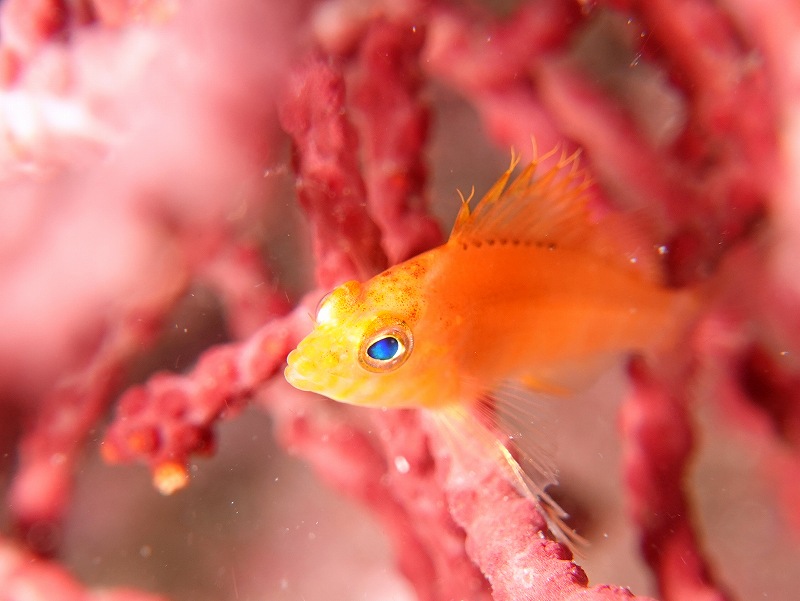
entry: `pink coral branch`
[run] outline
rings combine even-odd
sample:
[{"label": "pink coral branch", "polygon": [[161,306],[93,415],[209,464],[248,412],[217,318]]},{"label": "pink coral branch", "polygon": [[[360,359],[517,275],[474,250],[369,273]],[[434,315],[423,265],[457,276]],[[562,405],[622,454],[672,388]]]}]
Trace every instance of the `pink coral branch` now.
[{"label": "pink coral branch", "polygon": [[[18,466],[10,493],[10,501],[13,517],[32,549],[39,553],[48,554],[57,550],[59,544],[58,537],[51,535],[58,531],[70,501],[73,476],[89,432],[103,414],[119,384],[121,367],[132,351],[126,348],[127,352],[120,356],[107,351],[84,372],[75,375],[56,387],[43,402],[34,425],[26,431],[20,444]],[[36,533],[48,533],[38,537]]]},{"label": "pink coral branch", "polygon": [[282,125],[293,137],[296,148],[294,158],[298,199],[305,211],[311,225],[315,247],[317,281],[324,288],[330,288],[344,277],[369,277],[386,267],[386,259],[380,245],[379,231],[366,212],[366,191],[357,160],[358,154],[357,134],[346,113],[344,81],[340,70],[318,55],[312,55],[293,73],[280,114]]},{"label": "pink coral branch", "polygon": [[610,600],[633,599],[634,595],[627,589],[603,585],[589,588],[587,575],[572,559],[568,548],[545,537],[546,522],[529,499],[521,497],[493,461],[475,456],[470,457],[468,464],[461,457],[451,457],[445,445],[439,443],[437,457],[442,464],[442,477],[453,517],[466,533],[466,551],[492,584],[493,598],[498,601],[579,600]]},{"label": "pink coral branch", "polygon": [[218,253],[200,265],[199,279],[212,286],[222,301],[231,334],[237,340],[247,338],[272,319],[286,313],[289,309],[289,300],[285,292],[281,290],[272,272],[264,261],[259,248],[231,240],[222,246]]},{"label": "pink coral branch", "polygon": [[647,202],[657,208],[664,207],[663,218],[676,219],[683,215],[684,219],[697,208],[686,205],[683,201],[690,192],[677,175],[664,168],[664,162],[669,159],[664,152],[648,146],[634,124],[619,108],[613,100],[585,79],[582,73],[563,61],[546,61],[538,71],[538,82],[543,101],[562,132],[579,142],[586,149],[594,168],[608,181],[625,181],[625,187],[614,192],[619,203],[640,206]]},{"label": "pink coral branch", "polygon": [[777,356],[760,346],[753,346],[737,357],[742,363],[717,373],[738,374],[737,381],[719,384],[722,390],[719,396],[727,407],[739,405],[733,408],[734,414],[748,414],[746,424],[752,430],[757,431],[767,450],[763,463],[762,469],[772,481],[788,524],[794,528],[796,536],[800,538],[800,374],[788,372],[782,363],[782,355]]},{"label": "pink coral branch", "polygon": [[[475,563],[465,547],[465,534],[452,515],[452,510],[447,500],[445,487],[441,486],[437,462],[430,451],[423,415],[416,411],[393,411],[382,414],[375,414],[373,418],[387,466],[384,477],[393,495],[412,519],[409,532],[413,532],[425,551],[435,576],[421,599],[441,599],[453,596],[478,601],[490,598],[488,584],[481,572],[480,565]],[[411,561],[412,555],[404,560]]]},{"label": "pink coral branch", "polygon": [[[598,178],[610,192],[616,203],[640,212],[645,208],[653,224],[653,239],[663,242],[668,252],[665,263],[667,278],[673,285],[687,285],[712,270],[723,250],[719,244],[719,230],[709,225],[715,218],[711,208],[704,206],[696,181],[668,150],[655,147],[642,136],[630,116],[621,111],[616,102],[587,80],[583,74],[562,61],[543,64],[537,73],[543,101],[562,132],[578,142],[586,150]],[[620,187],[614,182],[626,182]]]},{"label": "pink coral branch", "polygon": [[353,108],[357,110],[361,144],[363,151],[366,186],[372,214],[381,231],[384,246],[391,264],[407,259],[441,241],[441,231],[434,219],[428,214],[425,194],[426,170],[423,159],[430,112],[420,98],[423,80],[419,63],[425,37],[424,27],[406,23],[392,23],[376,19],[364,34],[352,77]]},{"label": "pink coral branch", "polygon": [[792,48],[796,46],[797,32],[800,27],[800,11],[795,3],[782,1],[774,5],[772,10],[766,10],[756,2],[749,0],[732,0],[727,3],[739,26],[758,47],[760,57],[764,61],[763,70],[769,79],[769,85],[774,97],[773,104],[779,129],[775,132],[780,153],[772,164],[774,175],[770,210],[774,216],[774,226],[776,237],[775,248],[770,261],[772,270],[783,285],[793,291],[794,296],[800,295],[800,282],[796,276],[794,267],[800,256],[800,212],[796,200],[800,191],[800,175],[796,166],[800,160],[800,153],[796,141],[800,135],[800,111],[797,100],[797,91],[800,84],[800,65]]},{"label": "pink coral branch", "polygon": [[[89,434],[103,416],[122,382],[124,369],[138,352],[151,346],[160,328],[159,315],[165,308],[160,305],[151,307],[137,306],[129,309],[120,318],[120,323],[104,332],[102,340],[83,368],[62,376],[41,401],[36,411],[28,412],[35,417],[27,426],[19,445],[18,465],[9,494],[12,518],[34,552],[45,554],[56,553],[60,542],[57,535],[70,502],[75,471],[81,459]],[[175,298],[158,299],[167,304]],[[176,288],[171,291],[176,295],[180,290]]]},{"label": "pink coral branch", "polygon": [[103,457],[112,462],[144,461],[153,471],[155,484],[165,495],[181,488],[188,483],[187,464],[192,453],[208,454],[214,447],[213,427],[220,418],[235,415],[258,387],[262,385],[282,367],[286,355],[307,330],[308,307],[301,305],[286,317],[272,320],[243,343],[217,346],[203,355],[193,370],[185,376],[164,373],[155,375],[143,386],[129,389],[119,401],[116,418],[106,435],[103,448]]},{"label": "pink coral branch", "polygon": [[648,371],[643,362],[635,361],[631,370],[634,388],[622,410],[622,430],[626,440],[625,457],[626,484],[629,492],[630,511],[639,528],[642,553],[656,575],[663,598],[667,601],[715,600],[722,601],[728,598],[713,578],[693,526],[690,506],[684,490],[685,470],[693,445],[693,435],[686,403],[686,394],[660,382]]},{"label": "pink coral branch", "polygon": [[6,539],[0,537],[0,589],[3,601],[47,601],[55,599],[62,601],[164,601],[164,597],[126,589],[100,590],[87,589],[78,583],[61,567],[56,563],[42,560],[20,548]]},{"label": "pink coral branch", "polygon": [[306,394],[284,390],[270,394],[266,405],[275,420],[279,440],[292,452],[304,458],[330,486],[363,504],[379,519],[394,548],[399,568],[413,586],[420,600],[431,601],[454,597],[478,601],[489,598],[485,580],[463,551],[463,532],[452,521],[440,488],[434,485],[435,471],[416,413],[394,411],[370,420],[368,415]]},{"label": "pink coral branch", "polygon": [[[713,396],[723,415],[738,428],[752,434],[763,450],[762,470],[771,481],[787,522],[795,530],[795,536],[800,535],[800,412],[800,376],[786,364],[791,352],[772,352],[762,343],[740,334],[746,328],[743,315],[729,313],[706,321],[697,336],[706,342],[697,351],[706,373],[715,375],[712,380]],[[765,292],[772,300],[775,292],[765,285]],[[741,260],[738,265],[746,264],[746,260]]]},{"label": "pink coral branch", "polygon": [[[700,210],[683,218],[696,220],[695,236],[701,235],[700,228],[705,229],[704,254],[718,255],[721,239],[724,247],[736,242],[750,231],[753,222],[762,215],[776,175],[777,153],[775,98],[768,84],[766,70],[753,68],[753,55],[761,50],[738,31],[724,7],[712,2],[611,2],[615,6],[623,5],[639,17],[646,35],[641,49],[668,72],[673,85],[678,86],[688,106],[688,122],[671,153],[671,169],[694,188],[691,194]],[[674,202],[669,204],[670,213],[679,214],[680,210]]]},{"label": "pink coral branch", "polygon": [[[736,28],[727,7],[714,2],[698,1],[664,2],[660,0],[647,2],[633,1],[609,3],[639,15],[648,35],[648,47],[642,49],[665,62],[674,82],[681,87],[691,105],[690,117],[692,122],[685,132],[686,137],[683,142],[696,160],[707,160],[712,153],[718,154],[722,168],[713,172],[719,185],[731,186],[746,185],[748,194],[739,195],[721,191],[708,200],[714,202],[734,202],[742,210],[760,206],[764,199],[759,188],[768,187],[770,177],[775,171],[775,99],[769,87],[766,71],[753,66],[754,40]],[[743,182],[741,167],[746,166],[748,178]],[[753,191],[748,182],[754,182],[758,187]]]},{"label": "pink coral branch", "polygon": [[539,61],[545,56],[562,51],[582,19],[577,3],[568,3],[554,0],[521,5],[511,18],[500,21],[472,19],[447,7],[434,7],[428,29],[429,43],[425,53],[426,72],[456,88],[469,99],[480,113],[488,134],[502,147],[512,147],[527,153],[534,133],[541,149],[548,149],[563,141],[539,97],[534,75]]}]

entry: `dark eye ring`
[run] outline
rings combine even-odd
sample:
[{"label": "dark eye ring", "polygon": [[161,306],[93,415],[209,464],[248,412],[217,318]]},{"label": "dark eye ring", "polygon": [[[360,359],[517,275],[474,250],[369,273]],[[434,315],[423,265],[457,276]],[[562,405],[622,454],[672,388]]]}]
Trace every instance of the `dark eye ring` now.
[{"label": "dark eye ring", "polygon": [[366,369],[377,373],[395,370],[406,361],[413,348],[413,340],[410,329],[404,322],[394,322],[387,325],[379,326],[377,330],[364,338],[359,351],[359,363]]}]

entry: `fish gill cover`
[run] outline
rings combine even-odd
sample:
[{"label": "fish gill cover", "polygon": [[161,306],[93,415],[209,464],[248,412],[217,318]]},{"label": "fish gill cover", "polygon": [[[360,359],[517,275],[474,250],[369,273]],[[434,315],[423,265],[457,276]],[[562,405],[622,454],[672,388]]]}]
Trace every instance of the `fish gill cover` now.
[{"label": "fish gill cover", "polygon": [[[800,9],[789,1],[532,1],[500,6],[429,1],[226,2],[5,0],[0,7],[0,432],[4,505],[0,543],[0,598],[5,599],[293,599],[625,599],[639,593],[675,600],[793,597],[800,532],[800,277],[800,98]],[[668,369],[656,370],[638,358],[630,361],[620,407],[589,397],[567,407],[560,420],[584,424],[583,436],[561,422],[562,488],[554,491],[591,545],[575,564],[568,548],[543,536],[545,521],[490,462],[463,467],[412,411],[355,410],[288,387],[281,376],[286,355],[308,331],[315,304],[334,284],[365,278],[444,240],[431,208],[454,216],[459,204],[454,189],[489,183],[501,173],[511,148],[526,154],[534,137],[540,149],[578,150],[597,184],[597,205],[643,216],[671,286],[713,286],[714,301]],[[119,463],[144,463],[165,499]],[[308,464],[327,487],[355,503],[355,510],[302,477]],[[279,447],[302,461],[292,463],[271,445],[270,427]]]}]

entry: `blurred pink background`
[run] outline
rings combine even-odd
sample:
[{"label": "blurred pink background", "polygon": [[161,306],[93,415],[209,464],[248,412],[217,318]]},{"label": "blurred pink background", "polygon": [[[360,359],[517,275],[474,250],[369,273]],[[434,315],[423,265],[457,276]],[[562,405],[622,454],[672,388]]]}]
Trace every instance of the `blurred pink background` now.
[{"label": "blurred pink background", "polygon": [[[682,354],[694,361],[691,377],[682,383],[695,451],[681,470],[701,564],[710,572],[691,585],[660,558],[650,567],[638,550],[643,527],[633,511],[630,458],[637,435],[620,428],[620,407],[639,394],[623,364],[579,397],[555,402],[561,484],[555,492],[591,545],[577,561],[594,585],[606,583],[665,599],[794,599],[794,568],[800,564],[800,368],[798,184],[800,10],[791,2],[704,1],[530,2],[471,3],[332,0],[324,2],[228,2],[3,0],[0,9],[0,478],[5,502],[0,510],[0,600],[68,599],[393,600],[454,598],[456,576],[437,562],[451,552],[489,579],[499,600],[516,594],[500,581],[501,565],[481,563],[467,546],[454,550],[397,527],[395,510],[423,523],[419,507],[401,495],[392,443],[370,413],[292,390],[281,378],[283,356],[303,334],[317,298],[330,284],[439,242],[427,209],[448,232],[460,203],[456,189],[481,195],[507,166],[511,146],[529,156],[531,135],[543,151],[558,143],[581,149],[607,205],[648,216],[654,243],[670,247],[665,269],[672,285],[694,284],[718,273],[719,298]],[[413,573],[412,541],[428,551],[441,585],[422,586]],[[324,69],[343,89],[316,98],[303,86]],[[343,429],[375,451],[347,455],[347,442],[325,447]],[[543,578],[515,598],[556,598]],[[371,480],[358,465],[385,459],[384,476]],[[443,528],[478,536],[442,511]],[[286,116],[307,101],[308,113]],[[352,223],[374,236],[353,234]]]}]

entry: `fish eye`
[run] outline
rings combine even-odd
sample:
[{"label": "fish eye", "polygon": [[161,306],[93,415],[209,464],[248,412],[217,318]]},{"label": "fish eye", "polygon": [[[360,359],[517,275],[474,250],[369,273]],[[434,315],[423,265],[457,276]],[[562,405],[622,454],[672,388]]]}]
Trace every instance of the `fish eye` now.
[{"label": "fish eye", "polygon": [[396,321],[387,325],[384,320],[379,320],[376,331],[367,335],[362,342],[359,352],[359,362],[366,370],[378,373],[392,371],[404,363],[410,354],[413,346],[413,340],[410,330],[406,324],[400,321]]},{"label": "fish eye", "polygon": [[377,361],[389,361],[393,359],[405,350],[404,347],[396,337],[392,336],[387,336],[377,340],[368,347],[366,352],[369,357]]}]

